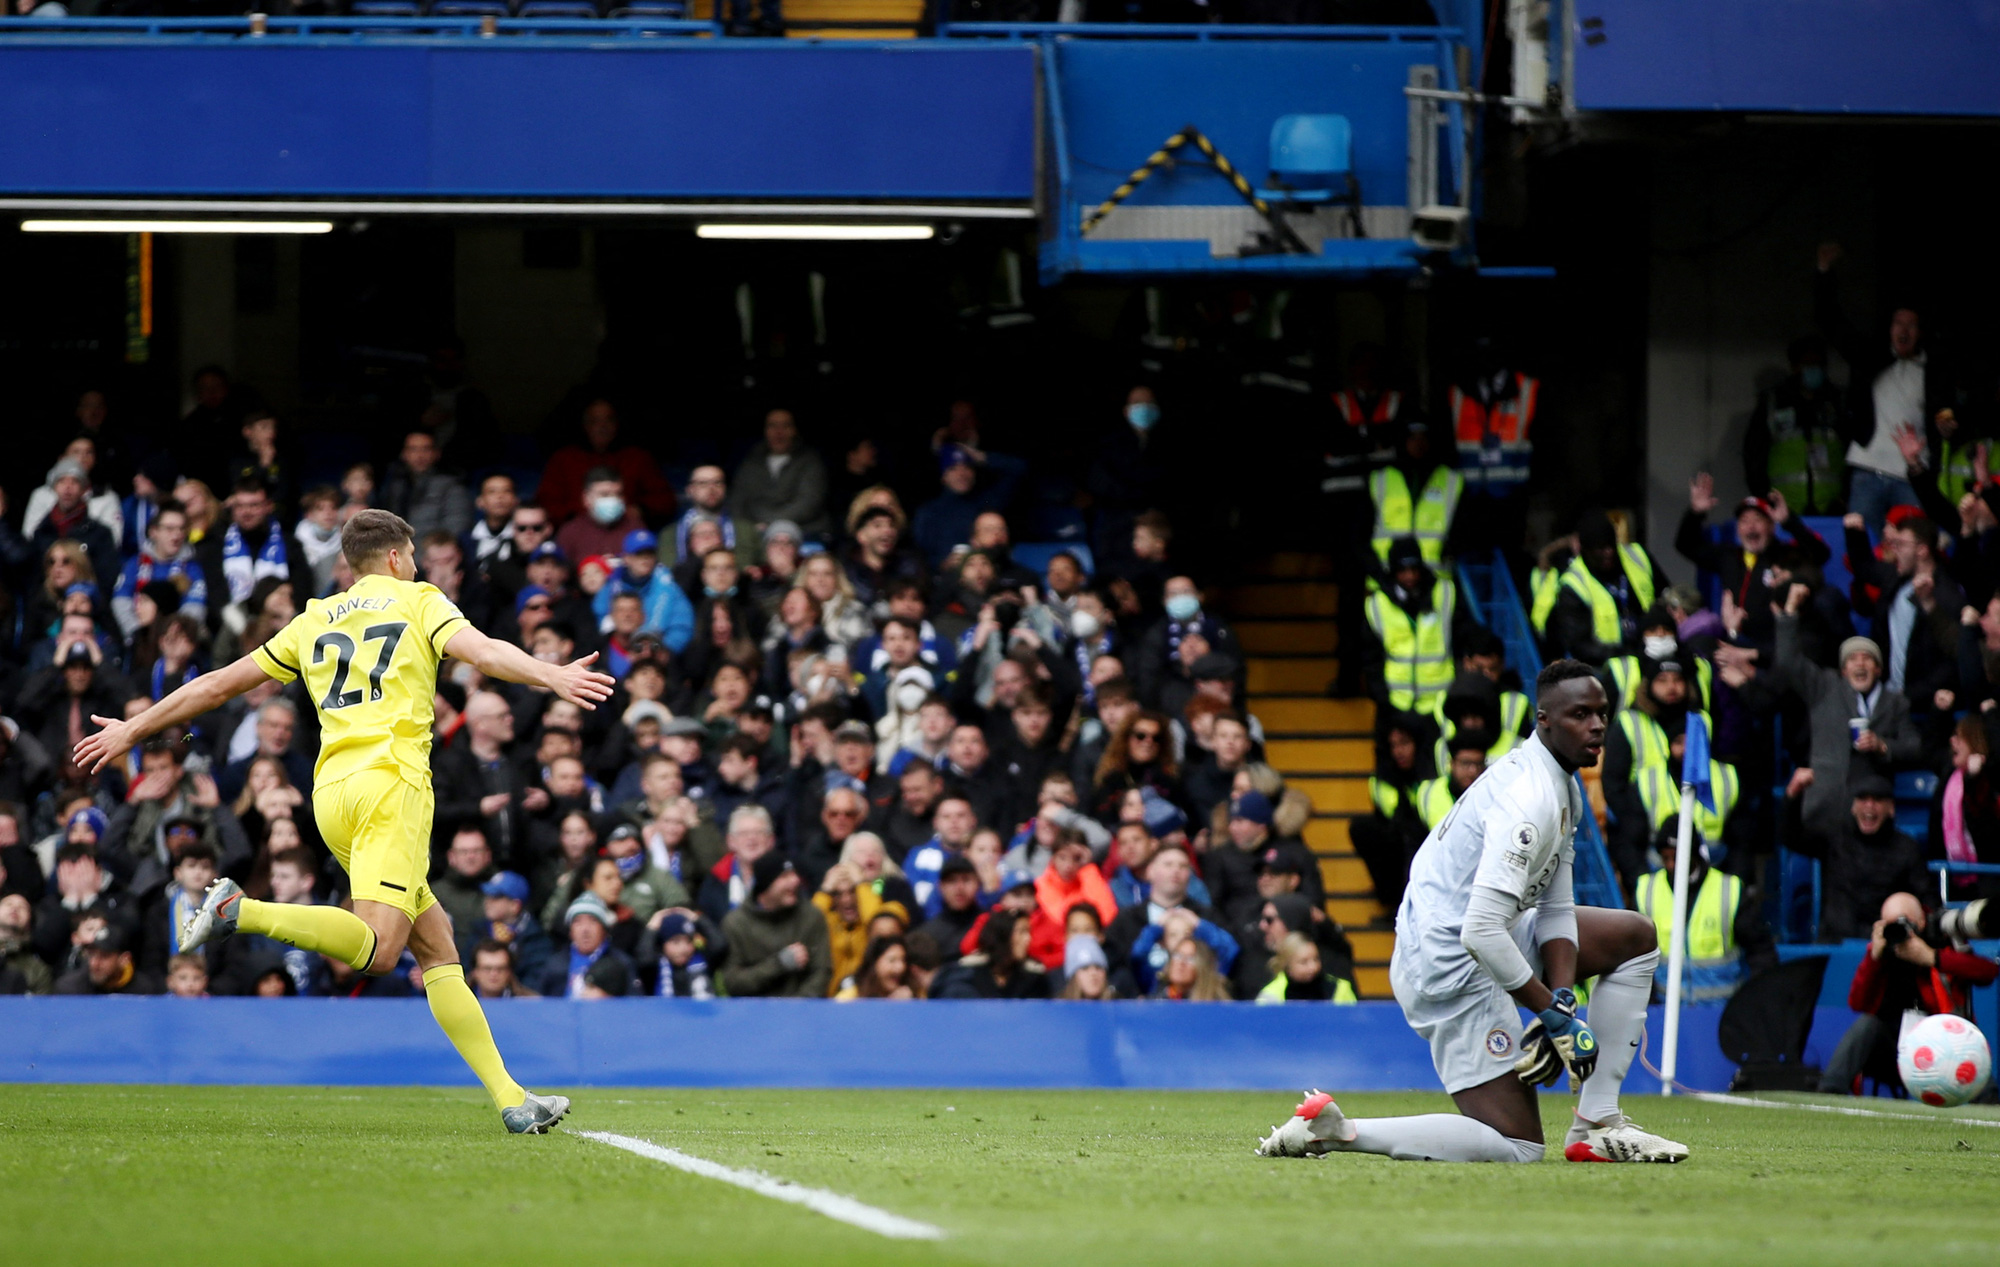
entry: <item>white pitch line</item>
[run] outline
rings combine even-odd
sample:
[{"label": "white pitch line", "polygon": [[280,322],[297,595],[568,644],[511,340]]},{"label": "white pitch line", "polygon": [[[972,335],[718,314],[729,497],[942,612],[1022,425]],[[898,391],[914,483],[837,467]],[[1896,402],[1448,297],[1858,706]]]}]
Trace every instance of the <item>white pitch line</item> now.
[{"label": "white pitch line", "polygon": [[1785,1101],[1773,1101],[1711,1093],[1693,1092],[1686,1097],[1705,1102],[1776,1109],[1791,1109],[1842,1115],[1917,1121],[1953,1126],[1962,1125],[2000,1129],[2000,1120],[1970,1117],[1952,1118],[1924,1114],[1896,1113],[1852,1107]]},{"label": "white pitch line", "polygon": [[689,1173],[731,1184],[773,1199],[806,1207],[825,1216],[893,1239],[940,1240],[947,1234],[941,1228],[884,1211],[846,1196],[748,1170],[735,1169],[644,1140],[609,1132],[575,1131],[570,1133],[654,1160]]}]

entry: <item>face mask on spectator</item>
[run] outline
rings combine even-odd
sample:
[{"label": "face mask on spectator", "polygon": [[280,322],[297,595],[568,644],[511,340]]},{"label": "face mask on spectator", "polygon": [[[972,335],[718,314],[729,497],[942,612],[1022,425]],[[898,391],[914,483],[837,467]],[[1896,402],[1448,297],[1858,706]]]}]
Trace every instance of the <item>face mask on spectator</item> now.
[{"label": "face mask on spectator", "polygon": [[1656,661],[1672,659],[1678,648],[1677,639],[1670,635],[1648,635],[1643,640],[1644,654],[1649,658]]},{"label": "face mask on spectator", "polygon": [[1125,414],[1128,423],[1136,429],[1142,431],[1150,430],[1159,420],[1159,407],[1153,402],[1139,402],[1126,405]]},{"label": "face mask on spectator", "polygon": [[1823,367],[1814,365],[1801,367],[1800,374],[1801,385],[1808,390],[1818,390],[1825,384],[1825,371]]},{"label": "face mask on spectator", "polygon": [[638,875],[643,866],[645,859],[643,854],[637,853],[629,856],[616,859],[617,868],[622,879],[629,880]]},{"label": "face mask on spectator", "polygon": [[1087,641],[1096,637],[1101,631],[1101,623],[1094,614],[1086,611],[1077,611],[1072,614],[1070,624],[1071,631],[1076,638]]},{"label": "face mask on spectator", "polygon": [[914,712],[921,706],[927,694],[923,686],[913,682],[907,682],[897,687],[895,699],[898,711],[904,713]]},{"label": "face mask on spectator", "polygon": [[1166,599],[1165,610],[1172,619],[1183,622],[1191,619],[1200,612],[1200,601],[1196,596],[1187,594],[1177,594]]},{"label": "face mask on spectator", "polygon": [[704,585],[704,595],[713,598],[733,597],[737,592],[737,587],[733,585],[723,589]]},{"label": "face mask on spectator", "polygon": [[608,525],[618,522],[625,515],[625,504],[622,498],[615,495],[594,498],[591,504],[592,517],[601,524]]}]

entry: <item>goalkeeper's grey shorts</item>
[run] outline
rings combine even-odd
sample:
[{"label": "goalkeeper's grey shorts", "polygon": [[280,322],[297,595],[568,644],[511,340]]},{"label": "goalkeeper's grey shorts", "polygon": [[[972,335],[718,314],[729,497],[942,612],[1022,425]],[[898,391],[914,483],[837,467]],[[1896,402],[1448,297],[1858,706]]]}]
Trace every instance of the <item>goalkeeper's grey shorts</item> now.
[{"label": "goalkeeper's grey shorts", "polygon": [[[1400,938],[1390,974],[1392,988],[1410,1026],[1430,1044],[1434,1065],[1446,1091],[1453,1094],[1482,1085],[1502,1075],[1512,1075],[1514,1062],[1520,1058],[1523,1027],[1521,1008],[1482,970],[1476,971],[1467,989],[1442,998],[1424,998],[1410,983],[1422,977],[1420,966],[1406,961]],[[1535,920],[1531,911],[1511,933],[1535,974],[1542,973],[1541,957],[1534,938]]]}]

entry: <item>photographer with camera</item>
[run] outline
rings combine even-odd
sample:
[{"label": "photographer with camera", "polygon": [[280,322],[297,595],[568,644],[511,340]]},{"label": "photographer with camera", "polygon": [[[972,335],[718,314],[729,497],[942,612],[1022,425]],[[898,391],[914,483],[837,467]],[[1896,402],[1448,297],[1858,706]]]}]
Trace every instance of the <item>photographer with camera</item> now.
[{"label": "photographer with camera", "polygon": [[1957,937],[1967,930],[1962,919],[1944,919],[1934,931],[1920,900],[1908,892],[1898,892],[1883,900],[1880,918],[1873,925],[1869,947],[1850,985],[1849,1006],[1859,1014],[1841,1040],[1821,1076],[1818,1091],[1829,1094],[1856,1094],[1860,1078],[1865,1075],[1890,1085],[1900,1085],[1896,1053],[1905,1013],[1970,1015],[1970,989],[1991,983],[2000,973],[2000,964],[1972,953]]}]

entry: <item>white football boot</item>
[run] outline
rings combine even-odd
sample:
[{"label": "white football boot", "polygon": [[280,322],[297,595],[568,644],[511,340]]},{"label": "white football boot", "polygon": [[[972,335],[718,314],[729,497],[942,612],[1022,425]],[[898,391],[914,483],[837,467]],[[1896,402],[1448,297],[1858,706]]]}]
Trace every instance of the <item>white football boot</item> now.
[{"label": "white football boot", "polygon": [[245,894],[233,879],[223,878],[213,882],[206,892],[203,903],[183,921],[178,942],[180,951],[188,951],[232,935],[236,930],[240,902]]},{"label": "white football boot", "polygon": [[568,1098],[560,1095],[543,1096],[528,1092],[522,1105],[502,1110],[503,1123],[511,1134],[544,1134],[568,1114],[572,1103]]},{"label": "white football boot", "polygon": [[1271,1157],[1291,1157],[1322,1156],[1330,1150],[1330,1142],[1351,1143],[1358,1135],[1358,1127],[1339,1110],[1331,1095],[1315,1089],[1309,1092],[1290,1117],[1259,1143],[1257,1155]]},{"label": "white football boot", "polygon": [[1687,1146],[1644,1131],[1621,1113],[1594,1124],[1576,1117],[1567,1135],[1563,1157],[1570,1162],[1603,1162],[1676,1163],[1687,1158],[1690,1152]]}]

